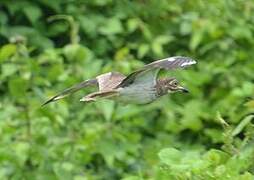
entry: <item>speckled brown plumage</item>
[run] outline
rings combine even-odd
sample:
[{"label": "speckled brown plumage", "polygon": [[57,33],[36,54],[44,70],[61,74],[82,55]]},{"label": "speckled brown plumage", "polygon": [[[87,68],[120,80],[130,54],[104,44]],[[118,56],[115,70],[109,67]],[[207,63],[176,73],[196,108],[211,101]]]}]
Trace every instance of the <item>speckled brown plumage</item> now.
[{"label": "speckled brown plumage", "polygon": [[169,89],[167,88],[167,84],[168,84],[172,81],[176,79],[174,78],[160,78],[162,79],[158,79],[156,85],[157,98],[158,97],[159,97],[167,94]]}]

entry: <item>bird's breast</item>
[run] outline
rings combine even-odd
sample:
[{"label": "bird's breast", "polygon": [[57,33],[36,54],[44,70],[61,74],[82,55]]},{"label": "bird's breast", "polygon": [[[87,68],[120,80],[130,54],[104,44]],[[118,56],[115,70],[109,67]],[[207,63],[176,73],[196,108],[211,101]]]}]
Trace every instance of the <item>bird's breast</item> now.
[{"label": "bird's breast", "polygon": [[124,103],[139,104],[145,104],[149,103],[153,101],[157,98],[156,95],[156,91],[155,87],[144,84],[145,85],[134,85],[118,89],[119,91],[119,95],[117,98],[117,100]]}]

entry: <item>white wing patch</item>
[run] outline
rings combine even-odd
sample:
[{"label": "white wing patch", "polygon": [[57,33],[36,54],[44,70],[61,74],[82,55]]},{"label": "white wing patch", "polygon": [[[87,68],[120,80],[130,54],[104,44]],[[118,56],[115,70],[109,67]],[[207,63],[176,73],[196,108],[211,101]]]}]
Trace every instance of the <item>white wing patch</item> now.
[{"label": "white wing patch", "polygon": [[183,67],[195,64],[198,63],[194,60],[191,61],[182,63],[181,66],[182,67]]},{"label": "white wing patch", "polygon": [[[182,63],[180,66],[182,67],[192,65],[198,63],[196,61],[192,59],[188,59],[188,61],[186,58],[187,61]],[[181,59],[186,59],[184,58],[186,57],[178,56],[174,56],[176,57],[171,57],[163,59],[163,60],[167,60],[167,61],[171,62]]]},{"label": "white wing patch", "polygon": [[162,60],[167,60],[167,61],[171,62],[176,60],[176,57],[170,57]]}]

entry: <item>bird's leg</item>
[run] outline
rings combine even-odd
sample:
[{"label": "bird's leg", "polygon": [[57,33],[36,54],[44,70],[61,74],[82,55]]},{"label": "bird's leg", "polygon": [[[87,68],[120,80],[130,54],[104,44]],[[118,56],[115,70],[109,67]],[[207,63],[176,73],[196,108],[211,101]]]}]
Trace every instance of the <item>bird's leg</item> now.
[{"label": "bird's leg", "polygon": [[82,98],[81,97],[80,101],[85,102],[93,102],[97,100],[95,98],[91,98],[86,96]]},{"label": "bird's leg", "polygon": [[110,98],[118,95],[118,91],[112,90],[108,91],[100,92],[97,92],[89,94],[81,99],[79,100],[82,101],[87,102],[96,101],[98,97],[99,98]]}]

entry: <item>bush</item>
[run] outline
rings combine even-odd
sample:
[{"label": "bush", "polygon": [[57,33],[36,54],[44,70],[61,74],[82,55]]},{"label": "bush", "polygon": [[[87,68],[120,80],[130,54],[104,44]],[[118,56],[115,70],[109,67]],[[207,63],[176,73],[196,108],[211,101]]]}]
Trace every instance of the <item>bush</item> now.
[{"label": "bush", "polygon": [[[204,1],[200,0],[190,1],[149,0],[129,1],[100,0],[90,1],[49,1],[41,0],[35,1],[21,0],[13,2],[2,0],[0,4],[0,42],[1,46],[0,55],[0,179],[122,179],[126,180],[149,179],[254,179],[253,117],[254,103],[253,97],[254,89],[253,63],[254,31],[254,2],[239,0],[231,1]],[[126,106],[110,101],[105,101],[89,104],[80,103],[79,99],[92,89],[85,90],[67,98],[58,103],[53,103],[43,108],[39,107],[47,98],[78,82],[108,71],[119,71],[127,74],[145,64],[157,59],[176,55],[190,56],[199,61],[197,65],[186,70],[165,73],[169,76],[175,76],[191,90],[189,95],[176,94],[164,97],[151,104],[143,106],[130,105]]]}]

